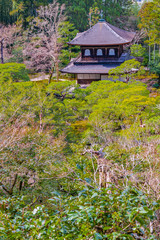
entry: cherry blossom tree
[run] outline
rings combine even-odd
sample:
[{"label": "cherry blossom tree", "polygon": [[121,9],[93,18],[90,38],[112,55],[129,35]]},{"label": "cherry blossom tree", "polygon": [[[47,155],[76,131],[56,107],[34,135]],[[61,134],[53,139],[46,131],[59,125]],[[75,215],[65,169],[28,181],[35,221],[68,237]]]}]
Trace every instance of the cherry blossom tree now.
[{"label": "cherry blossom tree", "polygon": [[3,64],[5,60],[3,59],[8,58],[10,57],[8,56],[11,56],[14,43],[16,36],[17,30],[18,30],[16,26],[17,25],[10,25],[6,26],[4,25],[0,25],[0,49],[1,63]]},{"label": "cherry blossom tree", "polygon": [[38,17],[33,20],[31,24],[31,28],[29,32],[29,40],[26,47],[24,51],[24,55],[25,55],[30,59],[26,63],[30,67],[36,69],[36,71],[47,70],[50,72],[49,83],[55,70],[57,79],[59,79],[59,57],[62,46],[60,39],[61,36],[59,32],[59,27],[62,22],[65,21],[64,9],[65,9],[64,5],[59,6],[61,5],[55,0],[47,6],[41,6],[38,12]]}]

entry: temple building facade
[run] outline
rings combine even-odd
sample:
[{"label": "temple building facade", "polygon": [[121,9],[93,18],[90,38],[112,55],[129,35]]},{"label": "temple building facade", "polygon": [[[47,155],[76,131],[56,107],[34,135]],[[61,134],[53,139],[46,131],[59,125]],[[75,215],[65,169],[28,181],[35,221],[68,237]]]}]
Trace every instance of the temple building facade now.
[{"label": "temple building facade", "polygon": [[135,32],[129,32],[118,28],[106,22],[105,20],[101,19],[98,23],[85,32],[79,33],[77,35],[73,40],[68,43],[70,45],[75,45],[80,46],[81,50],[81,54],[77,58],[73,60],[64,68],[60,71],[63,73],[75,74],[77,79],[77,83],[82,85],[83,84],[89,84],[93,81],[105,80],[109,79],[108,74],[109,70],[121,65],[125,61],[129,59],[130,57],[129,53],[124,49],[131,44],[135,36]]}]

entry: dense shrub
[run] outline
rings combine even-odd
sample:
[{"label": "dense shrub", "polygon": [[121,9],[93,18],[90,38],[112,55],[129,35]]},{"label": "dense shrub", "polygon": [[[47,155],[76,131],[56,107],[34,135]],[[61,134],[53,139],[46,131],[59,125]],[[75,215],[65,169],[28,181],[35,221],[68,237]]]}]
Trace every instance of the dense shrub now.
[{"label": "dense shrub", "polygon": [[0,223],[1,235],[1,239],[5,240],[6,239],[41,239],[46,240],[50,239],[67,240],[86,240],[93,239],[91,240],[105,239],[112,240],[117,239],[121,240],[148,239],[155,239],[151,232],[150,223],[155,217],[155,211],[159,207],[158,203],[151,203],[143,193],[133,188],[128,188],[121,190],[113,186],[107,189],[95,190],[84,189],[77,196],[71,197],[65,197],[57,192],[54,193],[52,198],[49,200],[49,204],[47,207],[43,206],[32,206],[32,204],[27,206],[25,204],[24,198],[10,198],[6,200],[2,199],[0,203],[2,207],[0,213],[1,219]]},{"label": "dense shrub", "polygon": [[[83,240],[108,239],[144,239],[148,240],[155,239],[151,234],[153,228],[153,234],[158,236],[159,226],[154,219],[159,197],[159,154],[160,150],[159,129],[159,121],[160,117],[159,108],[160,99],[159,92],[150,94],[145,84],[136,81],[127,83],[106,81],[95,82],[85,89],[81,89],[73,82],[55,82],[48,85],[41,82],[24,82],[14,83],[10,81],[2,82],[1,80],[0,85],[0,192],[1,199],[0,206],[0,239],[5,240],[16,239],[20,240],[27,239]],[[95,190],[106,186],[107,189]],[[113,187],[107,188],[111,182]],[[151,221],[152,227],[148,227]],[[52,193],[56,190],[57,194]]]},{"label": "dense shrub", "polygon": [[24,64],[14,63],[7,63],[3,64],[0,64],[0,81],[5,81],[12,80],[14,82],[25,81],[29,81],[29,78],[28,73]]}]

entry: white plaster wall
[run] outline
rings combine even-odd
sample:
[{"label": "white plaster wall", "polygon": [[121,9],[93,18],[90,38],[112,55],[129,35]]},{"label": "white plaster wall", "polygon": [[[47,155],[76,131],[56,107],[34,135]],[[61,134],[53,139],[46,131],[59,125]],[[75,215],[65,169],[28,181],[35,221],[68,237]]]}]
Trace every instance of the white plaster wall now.
[{"label": "white plaster wall", "polygon": [[90,79],[93,80],[91,79],[99,80],[100,78],[100,74],[77,74],[77,78],[81,80],[82,79]]}]

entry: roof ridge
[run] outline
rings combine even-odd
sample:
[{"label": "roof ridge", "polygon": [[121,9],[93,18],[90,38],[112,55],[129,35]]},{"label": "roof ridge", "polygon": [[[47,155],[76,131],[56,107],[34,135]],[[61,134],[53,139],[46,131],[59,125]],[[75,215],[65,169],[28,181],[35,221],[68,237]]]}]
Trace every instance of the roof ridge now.
[{"label": "roof ridge", "polygon": [[117,27],[112,25],[109,23],[105,21],[103,22],[99,22],[87,30],[83,32],[77,34],[75,38],[69,42],[68,43],[68,44],[73,45],[87,46],[98,45],[96,46],[103,45],[113,45],[126,44],[132,41],[134,36],[135,35],[131,32],[123,30]]},{"label": "roof ridge", "polygon": [[[78,33],[77,34],[75,38],[74,39],[76,40],[81,37],[81,36],[89,33],[99,22],[96,23],[96,24],[85,31],[80,33]],[[77,35],[79,34],[79,36]]]}]

